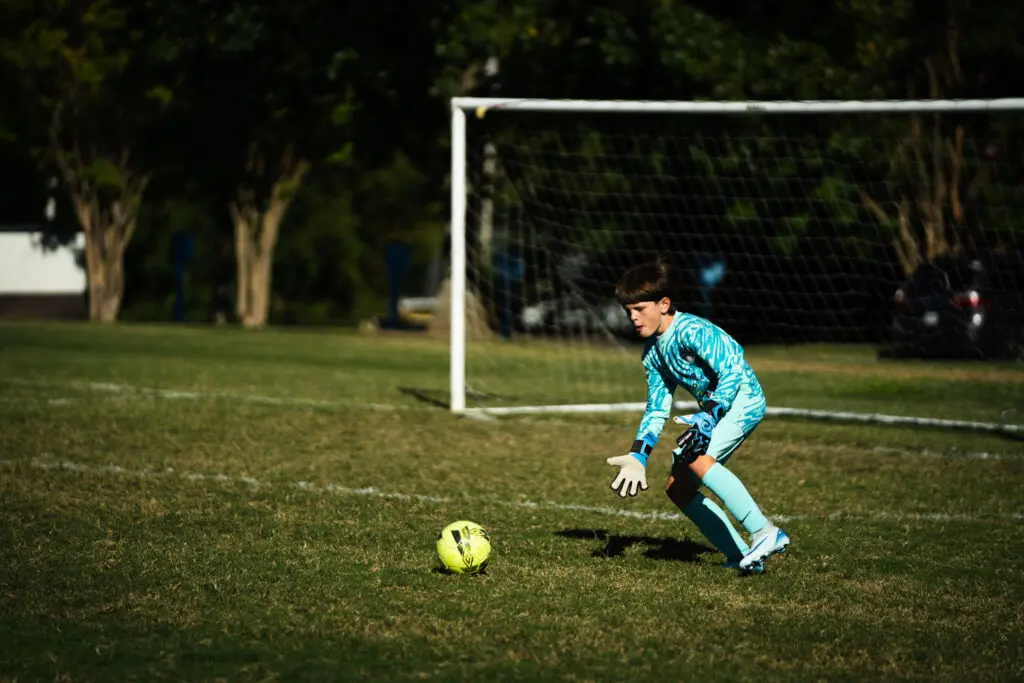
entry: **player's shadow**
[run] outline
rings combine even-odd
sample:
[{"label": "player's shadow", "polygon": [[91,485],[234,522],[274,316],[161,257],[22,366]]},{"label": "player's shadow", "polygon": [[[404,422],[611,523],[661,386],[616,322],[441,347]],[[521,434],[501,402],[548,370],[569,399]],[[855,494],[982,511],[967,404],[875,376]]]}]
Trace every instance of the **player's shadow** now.
[{"label": "player's shadow", "polygon": [[718,552],[711,547],[685,539],[667,537],[657,538],[648,536],[608,534],[604,529],[564,529],[555,532],[555,535],[567,538],[596,542],[601,545],[590,554],[594,557],[608,558],[622,556],[631,546],[644,546],[643,556],[653,559],[687,562],[700,562],[701,555]]},{"label": "player's shadow", "polygon": [[[403,386],[397,389],[400,394],[407,396],[429,405],[446,410],[450,410],[450,393],[446,391]],[[470,402],[478,403],[486,401],[512,403],[520,399],[516,396],[500,395],[471,391],[467,391],[466,397]]]}]

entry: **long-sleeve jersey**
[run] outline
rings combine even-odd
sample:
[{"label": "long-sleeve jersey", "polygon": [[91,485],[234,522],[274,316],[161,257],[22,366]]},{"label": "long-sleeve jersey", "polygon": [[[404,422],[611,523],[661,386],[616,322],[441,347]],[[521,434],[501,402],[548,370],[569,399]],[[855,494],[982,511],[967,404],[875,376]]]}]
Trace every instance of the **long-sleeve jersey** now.
[{"label": "long-sleeve jersey", "polygon": [[731,407],[743,382],[760,393],[760,387],[754,372],[745,359],[742,346],[726,332],[706,319],[677,311],[666,332],[647,339],[642,355],[647,382],[647,395],[646,408],[635,438],[653,447],[660,437],[665,421],[670,415],[675,388],[682,386],[702,407],[712,399],[726,411]]}]

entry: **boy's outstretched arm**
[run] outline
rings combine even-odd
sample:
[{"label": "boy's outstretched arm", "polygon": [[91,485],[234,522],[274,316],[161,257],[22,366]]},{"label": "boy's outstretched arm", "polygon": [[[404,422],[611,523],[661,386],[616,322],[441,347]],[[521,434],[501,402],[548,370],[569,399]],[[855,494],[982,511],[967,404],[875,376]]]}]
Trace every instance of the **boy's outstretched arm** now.
[{"label": "boy's outstretched arm", "polygon": [[617,492],[620,497],[635,496],[639,492],[648,488],[646,480],[646,462],[663,429],[665,421],[669,416],[672,407],[675,384],[668,385],[659,371],[647,367],[647,400],[644,414],[629,453],[606,459],[608,464],[620,469],[611,483],[611,488]]},{"label": "boy's outstretched arm", "polygon": [[673,396],[676,386],[671,380],[667,382],[661,372],[656,369],[645,368],[647,387],[647,394],[645,411],[642,417],[631,448],[631,452],[640,454],[642,464],[646,464],[647,457],[659,439],[665,423],[670,414],[673,402]]}]

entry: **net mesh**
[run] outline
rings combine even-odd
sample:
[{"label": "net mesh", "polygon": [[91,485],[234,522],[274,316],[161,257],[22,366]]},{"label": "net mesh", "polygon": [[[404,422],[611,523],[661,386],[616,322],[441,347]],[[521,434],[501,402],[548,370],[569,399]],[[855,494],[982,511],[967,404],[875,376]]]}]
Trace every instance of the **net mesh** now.
[{"label": "net mesh", "polygon": [[467,137],[467,277],[472,299],[487,328],[468,339],[466,361],[468,405],[509,406],[636,402],[645,400],[639,343],[613,297],[615,281],[627,267],[663,253],[673,263],[680,283],[676,296],[680,308],[709,318],[743,342],[754,369],[789,407],[879,412],[879,394],[896,397],[882,407],[911,415],[950,417],[964,412],[953,403],[928,400],[927,393],[992,381],[997,400],[971,409],[980,417],[1005,419],[1023,397],[1019,361],[1024,347],[1024,256],[1024,114],[700,115],[541,113],[492,110],[482,117],[470,116]]}]

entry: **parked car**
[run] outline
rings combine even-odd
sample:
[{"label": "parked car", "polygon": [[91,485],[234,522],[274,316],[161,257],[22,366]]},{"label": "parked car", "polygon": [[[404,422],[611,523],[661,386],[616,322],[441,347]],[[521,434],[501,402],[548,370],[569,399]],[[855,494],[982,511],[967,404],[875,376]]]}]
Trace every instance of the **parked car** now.
[{"label": "parked car", "polygon": [[895,292],[893,297],[892,350],[896,355],[926,357],[1024,358],[1024,252],[1006,252],[974,256],[948,256],[922,264]]},{"label": "parked car", "polygon": [[633,327],[622,307],[613,300],[603,301],[597,304],[591,304],[576,296],[565,295],[560,297],[545,299],[526,306],[521,310],[520,319],[523,330],[529,333],[551,333],[560,332],[580,334],[611,334],[615,336],[629,337],[634,334]]}]

